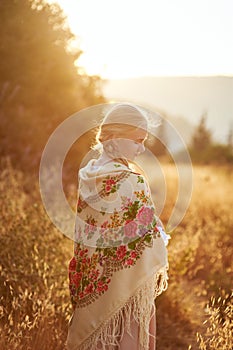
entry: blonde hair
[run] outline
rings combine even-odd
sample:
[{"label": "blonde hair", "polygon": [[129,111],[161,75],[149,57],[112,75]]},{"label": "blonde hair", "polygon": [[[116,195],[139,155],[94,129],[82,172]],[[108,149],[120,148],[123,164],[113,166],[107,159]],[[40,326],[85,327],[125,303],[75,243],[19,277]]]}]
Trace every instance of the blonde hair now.
[{"label": "blonde hair", "polygon": [[104,142],[112,139],[112,135],[118,138],[123,138],[127,136],[136,130],[136,129],[141,128],[147,131],[148,129],[148,120],[144,111],[137,106],[129,103],[118,103],[108,110],[104,117],[98,130],[95,138],[96,144],[92,146],[92,149],[100,151]]}]

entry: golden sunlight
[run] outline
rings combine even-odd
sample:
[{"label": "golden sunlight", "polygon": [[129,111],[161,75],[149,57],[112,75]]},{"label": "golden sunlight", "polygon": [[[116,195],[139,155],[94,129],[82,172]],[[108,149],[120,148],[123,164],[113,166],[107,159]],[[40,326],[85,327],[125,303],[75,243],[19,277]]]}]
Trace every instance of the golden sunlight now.
[{"label": "golden sunlight", "polygon": [[225,75],[233,75],[233,47],[230,43],[233,35],[233,27],[231,17],[233,10],[233,2],[216,0],[210,3],[199,0],[195,1],[189,1],[181,0],[174,2],[167,0],[161,1],[147,0],[143,1],[105,0],[94,1],[90,0],[56,0],[67,15],[71,29],[78,37],[80,46],[84,53],[78,61],[79,66],[83,66],[88,74],[93,75],[97,74],[105,78],[123,78],[144,76]]}]

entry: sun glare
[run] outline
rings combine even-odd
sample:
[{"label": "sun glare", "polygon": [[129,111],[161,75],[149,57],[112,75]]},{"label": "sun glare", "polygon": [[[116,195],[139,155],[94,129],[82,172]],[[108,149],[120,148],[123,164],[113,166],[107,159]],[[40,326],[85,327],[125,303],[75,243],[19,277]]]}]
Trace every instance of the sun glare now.
[{"label": "sun glare", "polygon": [[214,75],[233,75],[233,47],[230,43],[233,33],[233,27],[230,14],[233,10],[233,4],[224,0],[216,0],[208,4],[199,0],[187,2],[183,0],[173,2],[168,0],[160,1],[148,0],[143,1],[103,0],[96,1],[90,0],[59,0],[55,1],[62,7],[67,16],[71,29],[78,37],[78,43],[83,52],[78,61],[78,66],[83,66],[87,73],[91,75],[99,75],[105,78],[122,78],[143,76]]}]

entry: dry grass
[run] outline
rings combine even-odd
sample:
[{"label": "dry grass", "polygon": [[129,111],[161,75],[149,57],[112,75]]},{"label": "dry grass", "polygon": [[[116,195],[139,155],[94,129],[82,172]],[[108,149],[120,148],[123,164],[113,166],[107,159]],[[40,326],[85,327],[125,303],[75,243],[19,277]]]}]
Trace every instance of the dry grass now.
[{"label": "dry grass", "polygon": [[[230,349],[232,345],[232,332],[230,320],[232,316],[232,306],[230,295],[232,276],[231,257],[232,253],[233,199],[230,195],[233,177],[232,168],[208,166],[204,167],[194,167],[194,190],[190,207],[180,225],[174,230],[169,247],[170,277],[168,290],[157,301],[157,350],[218,349]],[[1,162],[0,189],[1,213],[2,221],[0,237],[1,249],[0,253],[1,269],[0,285],[1,291],[0,321],[1,332],[0,349],[63,350],[67,331],[67,325],[71,312],[68,289],[67,266],[72,253],[72,242],[55,229],[43,208],[36,179],[14,170],[9,160],[4,158]],[[176,195],[177,182],[174,167],[167,164],[164,168],[166,174],[167,190],[166,210],[161,213],[164,223],[168,220]],[[76,194],[72,184],[69,197],[71,204]],[[156,203],[156,181],[152,191]]]},{"label": "dry grass", "polygon": [[14,171],[9,161],[2,160],[1,164],[0,187],[1,213],[3,223],[1,227],[0,241],[1,249],[0,255],[1,259],[1,274],[0,281],[1,295],[0,324],[1,328],[0,349],[25,349],[64,349],[65,331],[67,323],[71,310],[69,300],[67,280],[67,263],[72,251],[72,244],[58,232],[50,222],[40,201],[37,183],[31,184],[30,193],[26,193],[29,188],[28,179],[21,173]]},{"label": "dry grass", "polygon": [[202,350],[212,350],[217,349],[228,350],[233,348],[233,322],[232,324],[233,316],[233,310],[232,295],[223,293],[218,299],[212,297],[207,309],[209,316],[206,322],[208,326],[204,337],[198,333],[197,336],[197,340],[199,344],[199,348]]},{"label": "dry grass", "polygon": [[[189,349],[200,349],[196,339],[197,332],[207,334],[206,326],[204,322],[209,315],[208,305],[214,296],[217,300],[222,295],[230,293],[232,286],[232,266],[231,262],[232,246],[233,213],[231,209],[233,205],[233,199],[231,195],[231,190],[233,175],[231,167],[194,166],[194,188],[190,206],[182,222],[172,234],[172,239],[169,246],[170,280],[169,290],[158,300],[158,349]],[[168,195],[172,198],[169,202],[174,202],[175,196],[172,177],[167,180],[168,188]],[[169,220],[165,211],[163,221]],[[219,328],[223,327],[221,322],[214,325]],[[216,349],[225,349],[218,346]]]}]

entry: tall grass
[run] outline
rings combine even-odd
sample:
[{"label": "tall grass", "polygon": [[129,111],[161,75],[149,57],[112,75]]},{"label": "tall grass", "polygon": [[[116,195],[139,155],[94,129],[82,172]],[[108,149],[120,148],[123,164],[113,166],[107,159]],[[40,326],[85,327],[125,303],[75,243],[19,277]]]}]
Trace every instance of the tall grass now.
[{"label": "tall grass", "polygon": [[0,349],[36,349],[64,349],[65,330],[71,310],[69,300],[67,280],[67,265],[69,256],[68,247],[70,246],[70,255],[72,251],[70,243],[54,227],[50,222],[40,201],[37,182],[30,185],[30,192],[26,193],[27,180],[23,173],[15,172],[8,158],[1,161],[0,189],[1,213],[2,221],[0,239],[1,274],[0,281],[1,293],[0,324],[1,328]]},{"label": "tall grass", "polygon": [[[232,330],[230,320],[232,316],[232,306],[230,295],[232,276],[231,258],[232,254],[233,200],[230,195],[233,174],[230,168],[218,167],[195,167],[194,190],[191,204],[182,223],[174,230],[169,247],[170,278],[168,290],[157,299],[157,350],[210,349],[230,349],[232,345]],[[0,187],[0,209],[2,221],[0,237],[0,288],[1,292],[0,315],[0,349],[63,350],[66,337],[68,321],[72,311],[68,289],[67,265],[73,251],[73,242],[61,234],[50,221],[41,202],[38,181],[27,174],[14,170],[9,158],[1,159]],[[174,185],[175,167],[168,165],[164,167],[167,175],[167,202],[166,209],[162,214],[162,221],[167,221],[175,200],[176,190]],[[75,186],[71,184],[68,198],[72,206],[76,193]],[[156,203],[156,187],[154,193]]]},{"label": "tall grass", "polygon": [[226,294],[224,293],[217,299],[214,297],[211,298],[207,311],[209,316],[206,322],[208,326],[204,336],[198,333],[197,334],[197,340],[199,344],[199,349],[204,350],[213,350],[218,349],[225,350],[229,350],[233,348],[233,306],[232,299],[233,295]]}]

